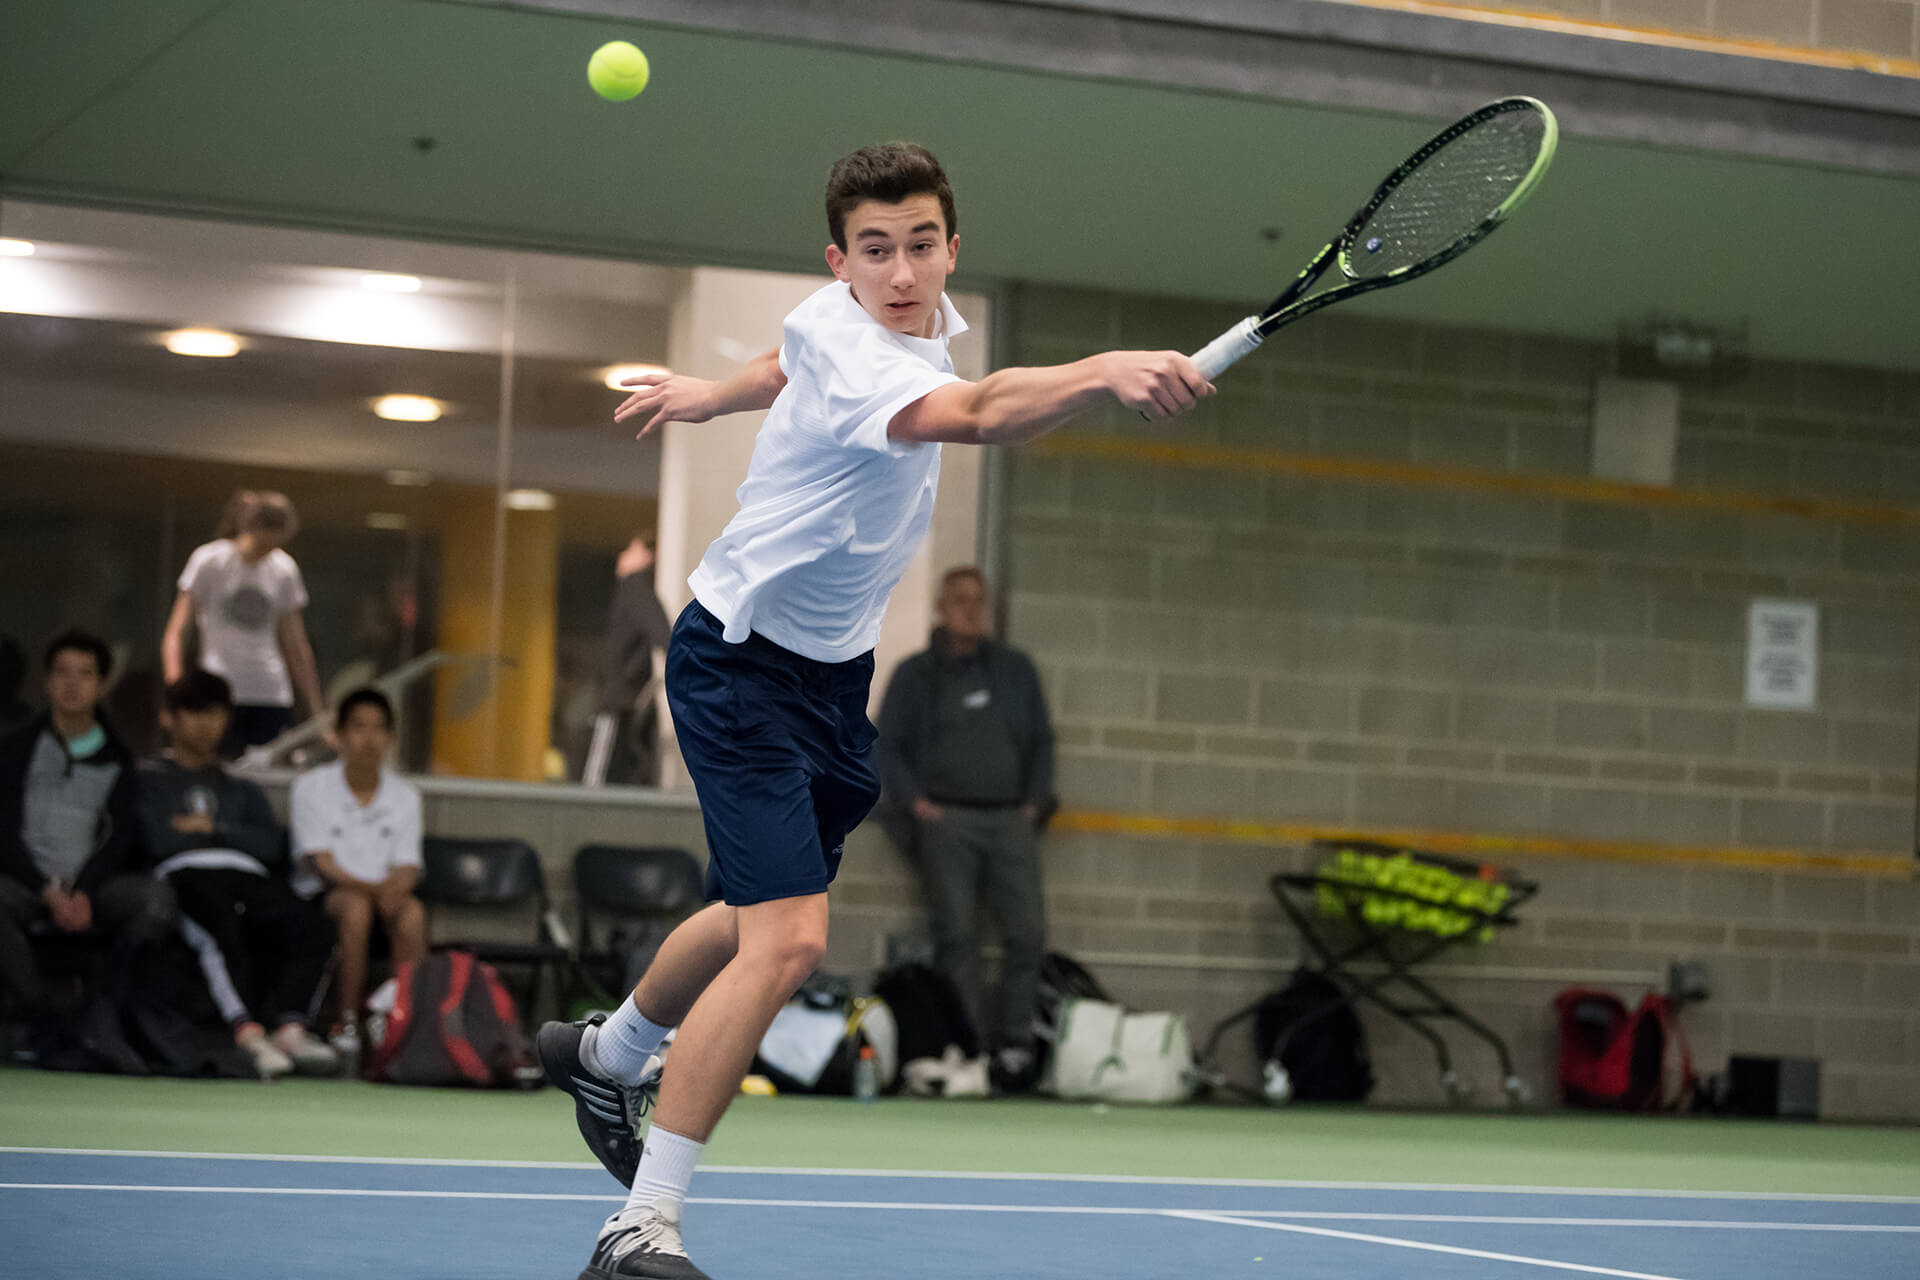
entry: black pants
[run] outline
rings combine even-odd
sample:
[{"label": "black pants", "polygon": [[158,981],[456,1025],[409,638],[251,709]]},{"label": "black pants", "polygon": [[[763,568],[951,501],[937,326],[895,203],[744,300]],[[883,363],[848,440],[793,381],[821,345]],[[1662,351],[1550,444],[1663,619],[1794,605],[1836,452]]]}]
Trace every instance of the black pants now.
[{"label": "black pants", "polygon": [[92,929],[85,935],[59,935],[51,926],[49,913],[40,895],[12,877],[0,874],[0,986],[23,1013],[44,1009],[49,994],[35,950],[68,938],[97,942],[103,959],[109,952],[123,963],[136,952],[166,939],[177,917],[174,896],[166,885],[146,876],[124,875],[107,878],[90,897],[93,915]]},{"label": "black pants", "polygon": [[174,871],[167,878],[180,904],[182,933],[194,951],[216,1006],[231,1025],[255,1020],[271,1027],[304,1020],[336,942],[333,923],[318,902],[302,900],[280,879],[239,870],[186,868]]},{"label": "black pants", "polygon": [[[995,1048],[1028,1047],[1032,1042],[1040,965],[1045,953],[1045,909],[1039,852],[1033,825],[1017,806],[977,808],[949,805],[942,820],[919,822],[917,840],[938,967],[959,989],[984,1036]],[[999,987],[990,1000],[983,984],[981,955],[983,914],[993,917],[1004,943]]]},{"label": "black pants", "polygon": [[223,759],[237,759],[247,748],[269,743],[292,724],[292,707],[261,704],[239,704],[232,709],[227,730],[219,746],[219,753]]}]

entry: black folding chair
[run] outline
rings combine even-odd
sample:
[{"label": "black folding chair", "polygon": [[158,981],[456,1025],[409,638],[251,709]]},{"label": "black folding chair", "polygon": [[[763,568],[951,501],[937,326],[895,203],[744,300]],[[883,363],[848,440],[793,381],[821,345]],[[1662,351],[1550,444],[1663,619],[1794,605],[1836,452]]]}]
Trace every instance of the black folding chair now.
[{"label": "black folding chair", "polygon": [[424,904],[463,921],[497,920],[501,934],[524,929],[531,934],[531,941],[514,941],[498,936],[435,937],[434,950],[462,950],[489,964],[527,970],[528,975],[520,1010],[523,1023],[532,1029],[543,978],[549,966],[566,967],[571,961],[563,925],[552,911],[538,854],[529,844],[519,839],[432,837],[423,839],[423,873],[418,892]]},{"label": "black folding chair", "polygon": [[705,877],[699,861],[687,850],[675,847],[590,844],[577,850],[573,865],[578,927],[576,974],[587,982],[587,997],[602,1003],[618,1001],[638,975],[631,971],[644,963],[676,925],[705,905]]},{"label": "black folding chair", "polygon": [[[1277,873],[1268,887],[1299,933],[1317,969],[1339,989],[1339,996],[1291,1023],[1266,1051],[1265,1089],[1257,1093],[1234,1084],[1213,1068],[1196,1072],[1203,1084],[1228,1087],[1270,1101],[1285,1101],[1291,1092],[1281,1058],[1289,1040],[1336,1010],[1366,1000],[1425,1039],[1435,1053],[1443,1089],[1452,1103],[1464,1103],[1470,1095],[1454,1068],[1449,1047],[1431,1023],[1454,1022],[1491,1046],[1499,1060],[1505,1093],[1516,1107],[1531,1099],[1531,1090],[1516,1072],[1504,1039],[1413,971],[1453,946],[1486,943],[1497,931],[1520,923],[1515,911],[1538,892],[1537,884],[1490,865],[1377,842],[1321,839],[1311,843],[1319,868],[1311,873]],[[1258,1015],[1260,1001],[1228,1017],[1213,1030],[1198,1061],[1213,1064],[1222,1038],[1228,1029]],[[1382,972],[1358,973],[1351,966],[1362,959],[1379,961]],[[1407,1003],[1395,991],[1411,992],[1417,1003]]]}]

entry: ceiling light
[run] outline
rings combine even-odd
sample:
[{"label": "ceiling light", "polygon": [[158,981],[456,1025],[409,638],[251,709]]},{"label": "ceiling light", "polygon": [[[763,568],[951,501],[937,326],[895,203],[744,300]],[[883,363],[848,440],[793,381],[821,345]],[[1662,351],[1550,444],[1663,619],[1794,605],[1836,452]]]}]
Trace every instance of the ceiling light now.
[{"label": "ceiling light", "polygon": [[554,495],[544,490],[536,489],[517,489],[509,491],[504,495],[503,503],[509,510],[530,511],[541,511],[552,510],[555,505]]},{"label": "ceiling light", "polygon": [[225,358],[235,356],[242,345],[236,335],[219,330],[200,328],[189,328],[169,332],[163,335],[162,340],[167,350],[176,355],[210,358]]},{"label": "ceiling light", "polygon": [[665,375],[670,374],[671,370],[663,366],[655,364],[634,363],[611,366],[601,372],[603,384],[610,389],[625,392],[630,392],[635,389],[621,385],[623,380],[652,374]]},{"label": "ceiling light", "polygon": [[408,527],[408,519],[404,513],[375,511],[367,514],[365,524],[369,529],[393,531],[405,531]]},{"label": "ceiling light", "polygon": [[372,292],[399,294],[415,293],[421,291],[422,283],[419,277],[401,274],[379,273],[369,273],[362,276],[360,282],[362,288]]},{"label": "ceiling light", "polygon": [[424,487],[430,484],[432,480],[431,474],[425,471],[404,469],[390,469],[385,472],[384,479],[388,485],[398,487]]},{"label": "ceiling light", "polygon": [[431,422],[441,418],[445,408],[440,401],[424,396],[401,394],[382,396],[373,402],[373,409],[376,415],[385,420],[411,422]]},{"label": "ceiling light", "polygon": [[0,256],[24,257],[31,256],[35,253],[35,246],[31,241],[9,238],[0,238]]}]

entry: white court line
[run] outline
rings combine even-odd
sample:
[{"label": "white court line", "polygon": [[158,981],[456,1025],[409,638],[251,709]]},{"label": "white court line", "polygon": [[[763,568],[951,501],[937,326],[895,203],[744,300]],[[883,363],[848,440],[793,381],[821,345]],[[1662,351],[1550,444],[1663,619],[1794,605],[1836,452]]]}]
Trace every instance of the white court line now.
[{"label": "white court line", "polygon": [[[1920,1196],[1882,1194],[1515,1185],[1487,1184],[1222,1178],[1138,1175],[714,1165],[700,1167],[703,1174],[776,1176],[887,1178],[970,1181],[1044,1182],[1320,1190],[1388,1191],[1545,1196],[1778,1201],[1920,1205]],[[331,1164],[395,1165],[399,1166],[599,1170],[596,1162],[524,1161],[415,1157],[379,1157],[12,1146],[0,1145],[0,1153]]]},{"label": "white court line", "polygon": [[130,1192],[288,1196],[543,1201],[625,1202],[625,1196],[549,1193],[464,1191],[412,1189],[308,1188],[126,1184],[0,1182],[0,1190]]},{"label": "white court line", "polygon": [[572,1170],[599,1170],[602,1166],[596,1162],[569,1162],[416,1157],[240,1153],[14,1146],[0,1146],[0,1154],[59,1155],[130,1158],[219,1160],[306,1164],[354,1164],[438,1167],[509,1168]]},{"label": "white court line", "polygon": [[[1168,1216],[1288,1229],[1271,1220],[1308,1221],[1356,1221],[1472,1225],[1669,1228],[1705,1230],[1746,1230],[1920,1234],[1920,1225],[1765,1222],[1726,1220],[1630,1219],[1244,1210],[1232,1208],[1183,1210],[1142,1206],[1103,1206],[840,1200],[693,1196],[687,1202],[695,1205],[838,1210],[1106,1216]],[[506,1201],[624,1203],[619,1195],[418,1189],[310,1188],[129,1184],[0,1182],[0,1190],[82,1191]]]},{"label": "white court line", "polygon": [[1920,1225],[1888,1224],[1812,1223],[1770,1221],[1629,1218],[1468,1215],[1358,1212],[1332,1212],[1227,1209],[1218,1211],[1241,1218],[1316,1221],[1358,1221],[1488,1225],[1631,1228],[1665,1228],[1703,1230],[1743,1230],[1920,1234]]},{"label": "white court line", "polygon": [[1168,1216],[1227,1225],[1237,1225],[1475,1258],[1633,1280],[1679,1280],[1674,1277],[1511,1254],[1287,1223],[1250,1220],[1229,1215],[1187,1211],[1173,1211]]}]

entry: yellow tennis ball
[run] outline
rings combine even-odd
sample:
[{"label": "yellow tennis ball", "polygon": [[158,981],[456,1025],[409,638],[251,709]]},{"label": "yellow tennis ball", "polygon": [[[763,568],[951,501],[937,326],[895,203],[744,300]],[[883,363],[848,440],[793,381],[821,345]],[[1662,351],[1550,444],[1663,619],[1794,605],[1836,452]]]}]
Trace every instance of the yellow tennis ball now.
[{"label": "yellow tennis ball", "polygon": [[596,50],[588,63],[588,81],[595,92],[609,101],[626,101],[639,95],[647,86],[650,76],[650,66],[645,53],[628,41],[612,41]]}]

